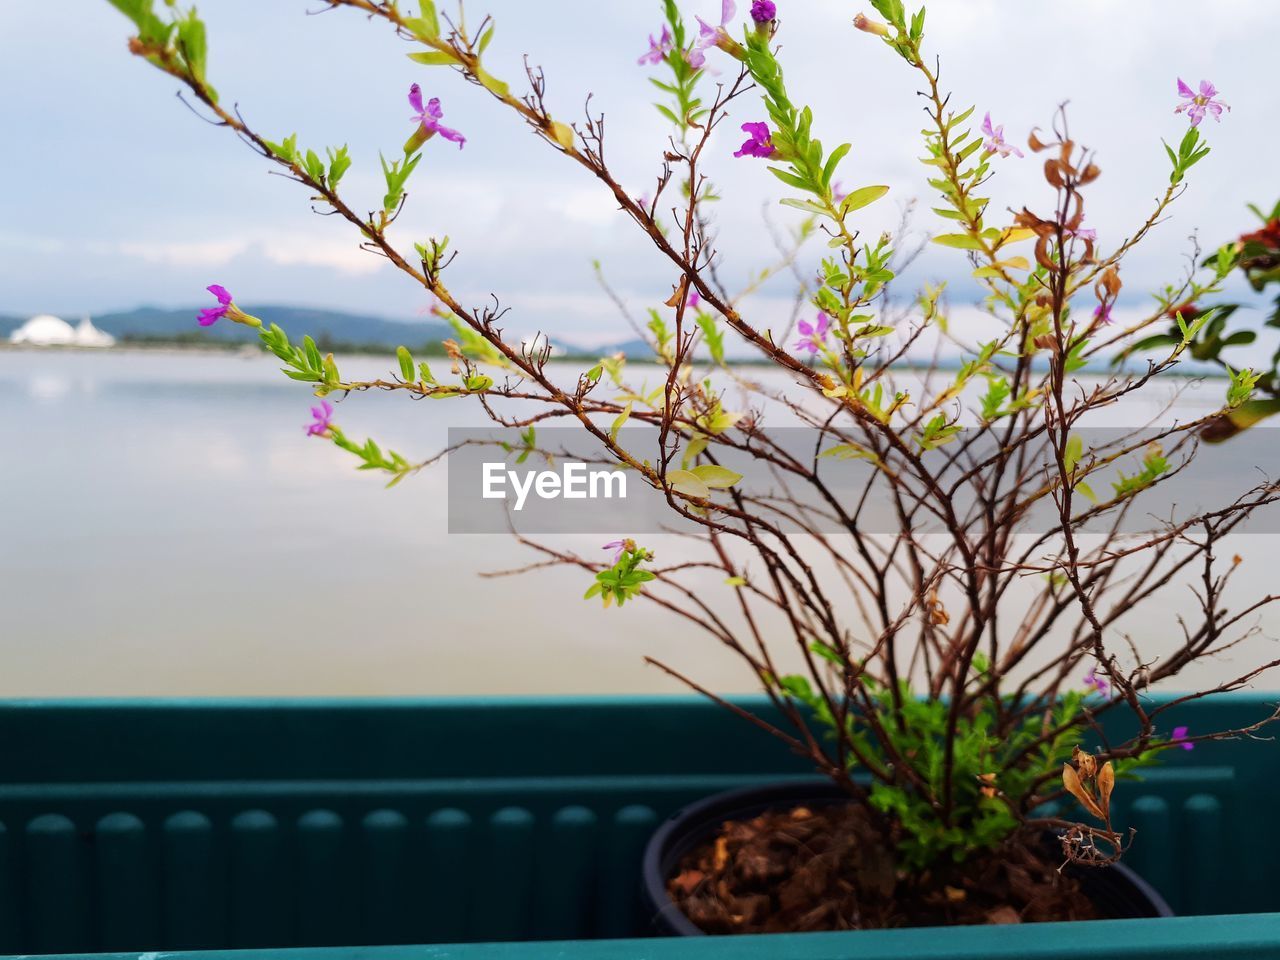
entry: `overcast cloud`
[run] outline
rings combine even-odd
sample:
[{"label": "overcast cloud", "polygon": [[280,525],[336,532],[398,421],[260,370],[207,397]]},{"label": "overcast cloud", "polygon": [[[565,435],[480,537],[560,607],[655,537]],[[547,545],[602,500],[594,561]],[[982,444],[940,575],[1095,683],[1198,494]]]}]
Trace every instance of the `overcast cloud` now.
[{"label": "overcast cloud", "polygon": [[[128,24],[105,0],[79,0],[55,16],[44,3],[5,1],[0,7],[0,126],[5,132],[3,193],[0,197],[0,312],[79,312],[196,303],[207,283],[222,282],[246,302],[289,302],[410,318],[428,305],[420,290],[356,246],[346,225],[311,213],[303,190],[267,173],[267,165],[232,137],[194,117],[174,96],[178,85],[125,53]],[[432,141],[403,218],[402,241],[449,233],[460,253],[449,280],[466,301],[479,303],[493,290],[512,308],[512,330],[550,329],[580,342],[616,338],[624,327],[594,283],[590,260],[599,257],[614,284],[639,306],[668,297],[673,273],[629,221],[616,215],[601,186],[536,140],[483,93],[440,68],[420,68],[387,28],[344,11],[308,16],[318,5],[292,0],[205,0],[199,7],[210,26],[210,80],[263,133],[276,138],[295,130],[306,146],[349,143],[356,163],[345,184],[357,207],[379,203],[378,149],[395,153],[409,131],[408,85],[416,80],[445,103],[446,122],[468,134],[465,151]],[[1280,190],[1274,166],[1280,87],[1257,80],[1272,69],[1280,6],[1270,0],[1031,3],[1021,0],[937,0],[929,5],[930,49],[938,52],[956,103],[989,111],[1018,142],[1068,98],[1073,135],[1096,150],[1104,176],[1090,191],[1089,219],[1106,247],[1140,224],[1168,173],[1159,140],[1180,137],[1186,121],[1174,114],[1176,77],[1213,79],[1234,111],[1220,124],[1204,124],[1214,153],[1193,172],[1191,190],[1126,270],[1129,293],[1160,284],[1181,272],[1193,230],[1211,247],[1251,227],[1245,203],[1271,204]],[[891,196],[869,211],[865,231],[892,226],[907,199],[921,198],[918,230],[938,230],[919,156],[921,118],[912,73],[883,46],[849,26],[860,5],[849,0],[780,0],[784,62],[795,98],[812,104],[823,141],[855,144],[839,175],[846,186],[889,183]],[[519,81],[523,53],[546,68],[553,113],[578,118],[587,92],[609,120],[608,159],[617,176],[638,195],[650,187],[660,167],[665,125],[650,105],[654,93],[636,59],[659,22],[659,0],[467,0],[472,19],[485,9],[497,16],[498,31],[489,54],[495,74]],[[780,186],[758,161],[732,159],[737,123],[764,117],[756,99],[742,98],[716,141],[711,173],[726,199],[718,208],[726,279],[733,287],[770,259],[761,210],[783,219]],[[1001,161],[992,209],[1045,199],[1037,162]],[[761,317],[784,310],[788,290],[779,280],[752,305]],[[916,265],[915,280],[964,274],[932,253]],[[686,9],[715,19],[719,0],[693,0]]]}]

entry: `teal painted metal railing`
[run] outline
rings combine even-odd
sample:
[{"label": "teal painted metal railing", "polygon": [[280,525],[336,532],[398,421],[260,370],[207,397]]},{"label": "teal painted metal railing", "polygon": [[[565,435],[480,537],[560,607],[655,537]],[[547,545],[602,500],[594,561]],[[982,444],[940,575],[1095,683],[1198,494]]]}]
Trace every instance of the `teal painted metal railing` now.
[{"label": "teal painted metal railing", "polygon": [[[657,821],[686,802],[730,786],[808,775],[802,763],[760,732],[703,701],[682,698],[388,701],[25,702],[0,704],[0,741],[8,746],[0,780],[0,952],[11,954],[266,948],[632,937],[645,932],[635,896],[639,852]],[[1214,914],[1280,910],[1280,828],[1272,813],[1280,799],[1280,750],[1273,743],[1229,743],[1176,752],[1141,783],[1117,787],[1119,820],[1140,830],[1129,861],[1183,913]],[[1089,924],[1062,934],[1045,925],[1019,930],[892,931],[854,934],[858,957],[1280,957],[1276,916],[1249,917]],[[707,939],[694,943],[659,941],[442,948],[413,956],[544,958],[851,956],[850,935],[823,937]],[[1244,725],[1267,712],[1271,697],[1237,696],[1182,708],[1172,721],[1200,730]],[[403,960],[397,950],[362,951],[359,956]],[[307,960],[343,960],[355,954],[326,951]],[[941,939],[952,953],[927,952]]]}]

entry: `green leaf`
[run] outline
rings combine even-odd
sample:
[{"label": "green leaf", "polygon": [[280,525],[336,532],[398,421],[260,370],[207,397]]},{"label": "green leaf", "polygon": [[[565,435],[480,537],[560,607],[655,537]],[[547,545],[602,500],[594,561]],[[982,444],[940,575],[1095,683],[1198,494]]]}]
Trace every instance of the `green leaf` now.
[{"label": "green leaf", "polygon": [[741,474],[722,466],[711,464],[703,464],[693,468],[691,472],[709,488],[714,489],[729,489],[743,479]]},{"label": "green leaf", "polygon": [[829,212],[824,206],[812,201],[793,198],[784,198],[779,202],[783,205],[821,216],[830,216]]},{"label": "green leaf", "polygon": [[428,65],[446,65],[455,64],[459,61],[451,53],[440,51],[426,52],[412,53],[408,54],[409,59],[421,64]]},{"label": "green leaf", "polygon": [[396,352],[397,357],[399,364],[401,377],[405,382],[410,382],[414,381],[414,360],[407,348],[403,346],[398,346]]},{"label": "green leaf", "polygon": [[697,474],[687,470],[674,470],[667,473],[666,480],[673,490],[687,496],[704,499],[710,498],[710,489]]},{"label": "green leaf", "polygon": [[841,210],[842,215],[849,213],[867,206],[887,194],[890,188],[886,185],[874,185],[861,188],[852,192],[842,201]]},{"label": "green leaf", "polygon": [[942,246],[968,250],[981,250],[983,246],[978,238],[965,234],[943,234],[933,238],[933,242]]},{"label": "green leaf", "polygon": [[495,95],[501,98],[506,98],[509,94],[509,84],[494,77],[486,71],[480,68],[476,68],[476,79],[487,89]]},{"label": "green leaf", "polygon": [[614,421],[610,429],[609,434],[611,442],[616,442],[618,434],[629,418],[632,411],[632,403],[628,402],[626,406]]}]

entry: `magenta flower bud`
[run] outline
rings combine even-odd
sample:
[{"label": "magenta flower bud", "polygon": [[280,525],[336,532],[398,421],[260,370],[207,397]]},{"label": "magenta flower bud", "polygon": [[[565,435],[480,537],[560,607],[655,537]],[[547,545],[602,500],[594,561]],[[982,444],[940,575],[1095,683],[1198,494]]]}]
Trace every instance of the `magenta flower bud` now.
[{"label": "magenta flower bud", "polygon": [[777,14],[776,4],[771,0],[754,0],[750,10],[750,14],[753,20],[758,24],[764,24],[775,19]]}]

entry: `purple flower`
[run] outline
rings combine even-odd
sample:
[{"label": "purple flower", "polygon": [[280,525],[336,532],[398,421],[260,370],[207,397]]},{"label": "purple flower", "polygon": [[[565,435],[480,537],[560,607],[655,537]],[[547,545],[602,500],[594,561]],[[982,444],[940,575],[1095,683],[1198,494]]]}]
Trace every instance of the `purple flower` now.
[{"label": "purple flower", "polygon": [[1105,678],[1097,675],[1096,668],[1091,668],[1084,678],[1084,682],[1085,686],[1092,689],[1102,696],[1107,696],[1110,689],[1110,684]]},{"label": "purple flower", "polygon": [[1173,729],[1170,740],[1170,744],[1176,745],[1180,745],[1182,749],[1189,751],[1195,749],[1195,744],[1188,741],[1187,737],[1188,733],[1188,726],[1178,726]]},{"label": "purple flower", "polygon": [[816,323],[812,325],[804,320],[800,320],[797,325],[800,332],[803,336],[796,343],[793,349],[800,351],[806,351],[812,356],[817,354],[825,345],[826,336],[829,329],[829,320],[825,312],[820,312]]},{"label": "purple flower", "polygon": [[686,303],[686,308],[696,312],[700,310],[702,301],[700,296],[697,291],[692,291],[687,298]]},{"label": "purple flower", "polygon": [[416,113],[411,119],[419,123],[424,131],[431,133],[437,133],[447,140],[458,143],[460,150],[466,142],[466,138],[456,130],[444,126],[439,122],[443,115],[438,98],[431,98],[424,108],[421,90],[418,84],[414,82],[410,89],[408,100]]},{"label": "purple flower", "polygon": [[206,308],[200,311],[197,318],[199,325],[206,327],[211,326],[226,315],[231,308],[233,300],[232,295],[221,285],[215,284],[207,287],[208,292],[214,295],[220,306]]},{"label": "purple flower", "polygon": [[624,539],[618,539],[604,544],[602,550],[614,550],[613,563],[617,563],[627,548],[627,541]]},{"label": "purple flower", "polygon": [[668,28],[664,25],[660,39],[655,40],[654,35],[649,35],[649,50],[638,59],[637,63],[641,65],[650,64],[659,64],[665,61],[671,51],[672,37]]},{"label": "purple flower", "polygon": [[313,436],[326,437],[330,431],[333,408],[327,401],[321,400],[320,406],[312,407],[311,412],[314,422],[308,425],[306,431],[307,436]]},{"label": "purple flower", "polygon": [[989,112],[985,115],[981,130],[987,138],[983,149],[989,154],[999,154],[1003,159],[1013,154],[1021,159],[1024,155],[1021,150],[1005,141],[1003,134],[1003,125],[993,126]]},{"label": "purple flower", "polygon": [[750,15],[756,23],[766,23],[776,18],[777,12],[776,4],[771,0],[753,0],[750,11]]},{"label": "purple flower", "polygon": [[849,195],[849,191],[845,190],[841,181],[835,181],[831,187],[833,202],[840,203]]},{"label": "purple flower", "polygon": [[[1086,240],[1096,242],[1097,237],[1095,228],[1083,228],[1079,226],[1073,230],[1068,229],[1064,231],[1067,235],[1076,237],[1082,240]],[[1080,222],[1083,223],[1085,217],[1081,215]]]},{"label": "purple flower", "polygon": [[1113,321],[1111,314],[1111,305],[1103,303],[1096,307],[1093,314],[1095,323],[1102,325],[1110,325]]},{"label": "purple flower", "polygon": [[699,35],[685,55],[686,62],[696,69],[702,68],[706,62],[705,52],[712,47],[717,46],[722,39],[729,39],[725,28],[736,13],[736,0],[722,0],[722,15],[719,25],[713,27],[700,17],[696,17],[700,26]]},{"label": "purple flower", "polygon": [[1225,102],[1216,99],[1218,92],[1212,83],[1203,79],[1199,85],[1199,93],[1195,91],[1179,77],[1177,83],[1178,94],[1186,101],[1175,108],[1175,113],[1186,113],[1192,127],[1198,126],[1208,112],[1220,123],[1221,111],[1231,109]]},{"label": "purple flower", "polygon": [[735,151],[734,156],[740,158],[746,156],[765,158],[771,157],[775,153],[775,148],[771,141],[771,134],[766,123],[760,122],[749,122],[741,125],[741,129],[748,133],[749,137],[742,145],[739,150]]}]

